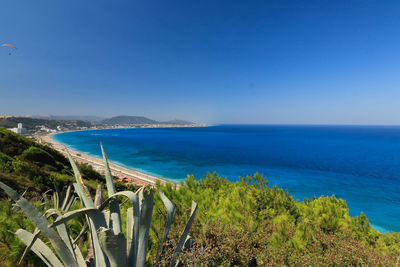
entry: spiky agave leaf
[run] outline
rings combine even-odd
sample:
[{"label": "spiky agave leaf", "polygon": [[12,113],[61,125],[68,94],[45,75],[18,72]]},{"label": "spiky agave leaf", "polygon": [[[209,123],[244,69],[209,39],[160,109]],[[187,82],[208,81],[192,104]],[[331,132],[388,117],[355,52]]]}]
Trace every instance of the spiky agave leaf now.
[{"label": "spiky agave leaf", "polygon": [[[91,207],[86,207],[83,209],[81,209],[69,212],[64,215],[69,214],[69,216],[77,216],[76,212],[86,209],[88,211],[84,214],[88,215],[89,221],[93,223],[95,227],[95,229],[99,229],[101,227],[106,227],[106,222],[104,216],[101,212],[99,212],[101,211],[93,206]],[[79,197],[81,197],[83,193],[82,192],[77,184],[78,183],[75,183],[73,184],[77,193]]]},{"label": "spiky agave leaf", "polygon": [[68,185],[67,190],[65,190],[62,191],[66,193],[63,193],[63,202],[61,208],[62,211],[65,211],[68,203],[69,203],[71,197],[72,200],[74,198],[72,197],[71,196],[71,185]]},{"label": "spiky agave leaf", "polygon": [[20,265],[21,263],[27,254],[31,249],[33,245],[38,237],[40,233],[40,230],[36,227],[33,233],[33,235],[29,244],[25,244],[27,245],[22,256],[21,257],[20,261],[19,262]]},{"label": "spiky agave leaf", "polygon": [[61,261],[57,258],[49,247],[45,245],[45,243],[36,236],[36,238],[35,239],[35,235],[23,229],[18,229],[15,233],[15,234],[22,242],[28,246],[30,245],[32,250],[47,266],[54,267],[62,267],[64,266]]},{"label": "spiky agave leaf", "polygon": [[[81,253],[79,249],[76,245],[74,245],[75,241],[72,242],[65,226],[66,222],[80,215],[84,214],[92,217],[92,218],[99,218],[96,220],[100,220],[104,219],[101,213],[98,209],[90,208],[82,208],[84,209],[75,210],[62,215],[58,210],[54,210],[48,211],[50,215],[57,215],[57,217],[53,223],[48,227],[56,227],[60,235],[66,243],[70,249],[76,254],[75,256],[76,260],[80,263],[85,262]],[[76,240],[80,237],[79,235]]]},{"label": "spiky agave leaf", "polygon": [[[69,234],[65,225],[66,224],[59,224],[56,228],[59,235],[62,239],[76,260],[76,256],[73,247],[70,235]],[[45,212],[46,219],[47,218],[53,217],[57,218],[62,217],[62,216],[61,212],[56,209],[50,209]],[[52,225],[48,226],[51,227],[51,226]]]},{"label": "spiky agave leaf", "polygon": [[56,218],[56,220],[48,227],[53,227],[58,226],[78,216],[83,215],[90,215],[94,214],[100,217],[102,217],[102,216],[101,212],[97,209],[93,208],[83,208],[81,209],[80,209],[68,212],[63,215],[60,212],[60,216]]},{"label": "spiky agave leaf", "polygon": [[[134,228],[134,214],[133,207],[129,207],[127,210],[126,229],[127,252],[128,266],[131,266],[131,262],[133,267],[136,262],[137,246],[138,245],[134,242],[138,239],[136,237],[135,239]],[[137,228],[138,230],[138,226],[137,224]]]},{"label": "spiky agave leaf", "polygon": [[[93,218],[89,215],[87,216],[89,223],[89,227],[91,235],[94,251],[95,260],[95,264],[100,267],[108,265],[107,259],[101,249],[99,241],[97,234],[97,230],[101,227],[105,227],[107,226],[103,216],[97,216]],[[86,208],[95,208],[94,203],[87,188],[83,182],[82,177],[76,164],[71,155],[67,149],[67,154],[73,170],[76,179],[76,183],[74,183],[75,192],[77,193]]]},{"label": "spiky agave leaf", "polygon": [[99,239],[100,245],[103,250],[107,256],[110,262],[110,267],[127,266],[126,247],[126,241],[125,237],[122,232],[118,233],[119,234],[114,234],[113,229],[99,228]]},{"label": "spiky agave leaf", "polygon": [[[94,203],[87,188],[84,183],[82,177],[76,164],[69,152],[67,149],[67,154],[75,176],[76,180],[76,187],[74,183],[75,191],[79,194],[80,191],[81,193],[80,197],[86,208],[94,208]],[[79,193],[77,189],[77,188],[79,188]]]},{"label": "spiky agave leaf", "polygon": [[156,261],[154,265],[154,266],[158,266],[159,260],[160,257],[162,252],[164,243],[166,240],[172,223],[173,215],[175,208],[173,204],[165,195],[160,189],[159,192],[162,201],[167,211],[167,219],[165,228],[162,240],[156,257]]},{"label": "spiky agave leaf", "polygon": [[118,196],[125,196],[130,200],[132,204],[132,208],[128,208],[127,213],[127,235],[126,239],[127,245],[126,244],[127,252],[128,266],[141,266],[136,264],[137,260],[137,255],[139,239],[138,237],[139,235],[140,211],[139,199],[138,195],[130,191],[122,191],[116,193],[105,200],[99,208],[99,210],[103,210],[108,204],[114,198]]},{"label": "spiky agave leaf", "polygon": [[110,225],[110,210],[103,210],[102,212],[104,217],[106,221],[107,228],[111,228]]},{"label": "spiky agave leaf", "polygon": [[138,237],[138,250],[137,255],[136,266],[144,266],[146,261],[148,242],[152,215],[154,200],[154,192],[152,188],[148,188],[148,190],[143,189],[139,192],[140,214],[139,234]]},{"label": "spiky agave leaf", "polygon": [[197,209],[197,203],[193,201],[192,202],[191,213],[189,219],[181,236],[173,254],[170,267],[171,266],[175,266],[177,257],[178,257],[179,253],[180,253],[185,242],[193,222]]},{"label": "spiky agave leaf", "polygon": [[[100,214],[94,213],[87,213],[86,216],[88,222],[88,226],[90,231],[94,250],[95,262],[96,266],[102,266],[100,267],[107,266],[108,262],[100,246],[97,233],[97,229],[101,227],[106,227],[106,223],[104,217],[100,212]],[[83,200],[85,196],[77,182],[73,184],[75,191],[83,202]],[[89,208],[93,210],[95,209],[93,201],[92,200],[93,205]],[[94,214],[93,218],[89,215],[91,215]]]},{"label": "spiky agave leaf", "polygon": [[[122,228],[121,219],[120,209],[119,206],[119,202],[117,198],[113,198],[115,199],[111,200],[110,207],[110,227],[113,228],[115,234],[116,234],[120,233]],[[108,160],[106,154],[102,145],[102,143],[100,143],[102,153],[105,172],[107,190],[109,195],[112,195],[116,193],[115,187],[114,184],[110,170]]]},{"label": "spiky agave leaf", "polygon": [[58,206],[59,204],[59,200],[58,195],[59,195],[58,191],[54,191],[53,194],[53,206],[56,208],[60,207]]},{"label": "spiky agave leaf", "polygon": [[71,198],[64,209],[63,208],[64,213],[65,211],[69,211],[74,203],[78,200],[79,200],[79,197],[71,197]]},{"label": "spiky agave leaf", "polygon": [[[87,216],[89,223],[89,227],[91,234],[92,241],[94,250],[95,260],[95,264],[100,267],[107,266],[107,260],[101,248],[99,243],[97,234],[96,229],[99,229],[101,227],[106,227],[105,219],[104,221],[99,218],[99,220],[94,219],[89,216]],[[73,169],[76,180],[76,183],[73,184],[75,191],[78,195],[86,208],[95,208],[94,203],[87,188],[84,184],[80,173],[78,168],[69,152],[67,151],[68,158]]]},{"label": "spiky agave leaf", "polygon": [[86,267],[87,265],[80,249],[76,244],[73,244],[73,246],[76,256],[78,265],[81,267]]},{"label": "spiky agave leaf", "polygon": [[58,254],[65,265],[70,266],[77,266],[75,260],[73,256],[66,245],[63,241],[53,229],[48,227],[48,223],[45,217],[28,201],[20,195],[15,191],[0,181],[0,186],[16,203],[27,215],[30,219],[36,226],[50,241],[57,254]]},{"label": "spiky agave leaf", "polygon": [[[86,266],[83,256],[80,250],[72,241],[72,239],[68,231],[64,222],[60,223],[60,221],[63,216],[60,211],[59,211],[55,209],[48,209],[45,214],[46,218],[53,217],[54,217],[57,222],[58,219],[59,224],[55,226],[60,236],[68,247],[72,254],[75,258],[79,266]],[[52,228],[52,225],[48,226]]]}]

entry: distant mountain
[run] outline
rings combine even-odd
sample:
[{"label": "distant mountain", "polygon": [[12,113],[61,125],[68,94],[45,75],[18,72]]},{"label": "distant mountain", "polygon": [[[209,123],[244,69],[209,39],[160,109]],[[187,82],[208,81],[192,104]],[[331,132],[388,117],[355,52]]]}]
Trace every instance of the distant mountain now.
[{"label": "distant mountain", "polygon": [[48,114],[44,115],[34,115],[30,117],[34,118],[52,120],[78,120],[85,121],[96,122],[101,121],[105,119],[104,117],[95,116],[85,115],[55,115]]},{"label": "distant mountain", "polygon": [[101,121],[102,124],[111,125],[121,125],[140,124],[159,124],[159,122],[142,116],[118,116],[107,119],[105,119]]},{"label": "distant mountain", "polygon": [[163,122],[160,123],[165,124],[181,125],[194,125],[195,123],[188,121],[176,119],[172,120]]},{"label": "distant mountain", "polygon": [[110,125],[122,125],[143,124],[161,124],[180,125],[194,125],[195,123],[187,121],[175,119],[174,120],[162,122],[150,119],[146,117],[140,116],[118,116],[107,119],[105,119],[100,122],[101,124]]}]

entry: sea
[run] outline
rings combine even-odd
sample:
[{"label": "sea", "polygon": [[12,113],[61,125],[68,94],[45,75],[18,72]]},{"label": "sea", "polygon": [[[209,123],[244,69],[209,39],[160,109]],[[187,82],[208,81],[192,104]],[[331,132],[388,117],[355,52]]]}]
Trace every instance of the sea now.
[{"label": "sea", "polygon": [[207,127],[173,128],[138,128],[90,130],[60,133],[53,136],[55,140],[71,148],[101,158],[100,140],[110,160],[115,163],[166,179],[178,182],[185,179],[187,175],[194,175],[198,180],[209,172],[224,176],[231,181],[235,181],[241,176],[252,175],[258,172],[267,178],[270,186],[275,185],[288,190],[297,200],[301,201],[305,198],[334,195],[346,201],[351,216],[356,216],[364,211],[374,228],[381,232],[400,231],[400,126],[329,126],[275,125],[219,125]]}]

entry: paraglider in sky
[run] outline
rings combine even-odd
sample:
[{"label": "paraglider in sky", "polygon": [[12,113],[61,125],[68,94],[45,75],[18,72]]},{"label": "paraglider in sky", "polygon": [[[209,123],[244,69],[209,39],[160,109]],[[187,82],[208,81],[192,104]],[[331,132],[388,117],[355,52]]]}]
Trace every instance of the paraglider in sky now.
[{"label": "paraglider in sky", "polygon": [[[2,47],[9,47],[13,49],[17,49],[17,47],[11,44],[3,44]],[[13,50],[10,50],[9,53],[9,55],[11,55],[11,51]]]}]

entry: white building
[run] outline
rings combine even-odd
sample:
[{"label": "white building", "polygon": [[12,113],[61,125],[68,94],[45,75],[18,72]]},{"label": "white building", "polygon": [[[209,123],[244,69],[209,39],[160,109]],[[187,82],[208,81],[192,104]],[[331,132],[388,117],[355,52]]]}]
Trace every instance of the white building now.
[{"label": "white building", "polygon": [[14,128],[8,129],[16,133],[21,134],[26,134],[27,132],[26,128],[23,128],[22,123],[18,123],[18,127],[16,128]]}]

